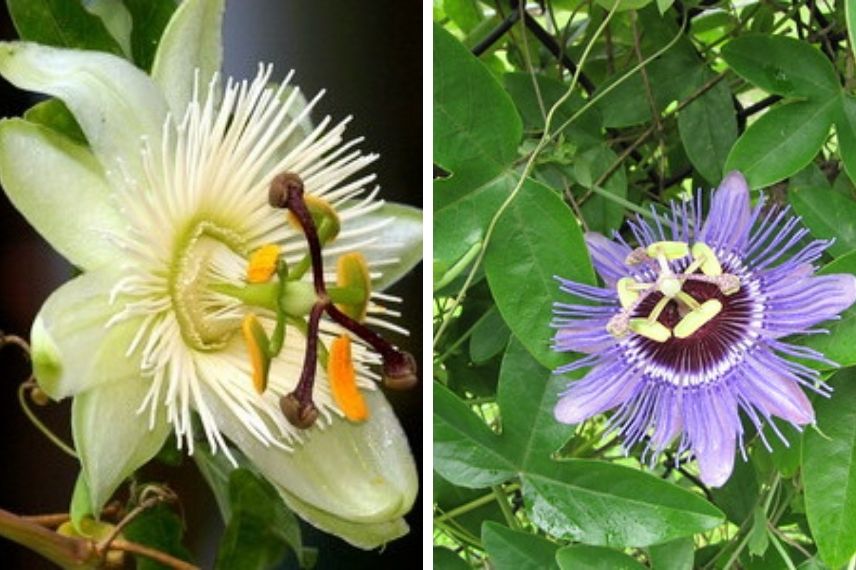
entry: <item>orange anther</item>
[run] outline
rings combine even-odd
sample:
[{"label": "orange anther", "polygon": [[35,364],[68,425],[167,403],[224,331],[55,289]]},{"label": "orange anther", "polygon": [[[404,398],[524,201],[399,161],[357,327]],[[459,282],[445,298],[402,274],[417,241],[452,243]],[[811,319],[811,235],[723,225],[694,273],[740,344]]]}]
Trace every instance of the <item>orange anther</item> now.
[{"label": "orange anther", "polygon": [[333,396],[336,403],[343,412],[348,420],[355,422],[367,420],[368,416],[368,409],[362,394],[356,384],[356,375],[352,359],[350,337],[343,335],[334,340],[330,346],[327,370]]},{"label": "orange anther", "polygon": [[280,246],[273,244],[268,244],[254,251],[250,256],[247,271],[247,281],[250,283],[263,283],[269,281],[276,270],[280,252]]}]

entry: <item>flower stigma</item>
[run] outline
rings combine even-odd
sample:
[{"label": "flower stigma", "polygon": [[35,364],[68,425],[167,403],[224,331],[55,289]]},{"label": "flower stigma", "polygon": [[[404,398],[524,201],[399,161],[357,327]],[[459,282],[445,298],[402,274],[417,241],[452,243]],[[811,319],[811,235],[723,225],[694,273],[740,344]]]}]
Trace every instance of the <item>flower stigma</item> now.
[{"label": "flower stigma", "polygon": [[[735,274],[723,273],[722,265],[711,247],[700,241],[690,246],[687,242],[671,241],[660,241],[632,251],[624,261],[629,267],[645,264],[651,269],[644,274],[654,276],[652,281],[640,281],[633,277],[623,277],[617,280],[615,287],[622,310],[614,315],[607,323],[606,329],[614,337],[620,339],[632,332],[658,343],[665,343],[671,338],[685,339],[690,337],[716,318],[724,308],[721,300],[713,298],[696,298],[708,295],[697,288],[695,293],[686,290],[688,281],[715,284],[726,298],[740,291],[740,278]],[[664,311],[671,306],[677,309],[678,322],[672,326],[660,319]],[[649,311],[641,311],[646,300],[654,294],[661,296]],[[676,272],[672,264],[683,267]]]}]

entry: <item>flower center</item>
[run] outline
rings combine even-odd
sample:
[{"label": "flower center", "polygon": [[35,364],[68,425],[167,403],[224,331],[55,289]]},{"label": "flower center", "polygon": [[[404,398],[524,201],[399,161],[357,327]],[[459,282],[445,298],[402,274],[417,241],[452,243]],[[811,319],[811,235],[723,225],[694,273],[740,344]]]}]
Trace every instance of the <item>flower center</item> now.
[{"label": "flower center", "polygon": [[[723,273],[722,266],[714,251],[703,242],[696,242],[691,248],[686,242],[662,241],[633,251],[626,260],[627,266],[649,264],[653,270],[649,269],[646,273],[655,275],[654,281],[641,281],[631,277],[622,278],[615,284],[622,310],[609,321],[606,329],[618,339],[631,332],[659,343],[664,343],[671,338],[686,339],[694,336],[721,313],[728,297],[740,291],[740,280],[735,274]],[[688,257],[693,258],[682,272],[675,273],[671,263]],[[668,309],[668,318],[663,317]]]},{"label": "flower center", "polygon": [[196,350],[208,352],[223,349],[240,327],[240,320],[223,311],[223,305],[217,303],[216,297],[211,294],[213,283],[223,280],[218,270],[219,262],[237,253],[244,254],[244,242],[236,232],[210,221],[199,221],[191,223],[178,240],[171,263],[169,287],[173,306],[185,342]]}]

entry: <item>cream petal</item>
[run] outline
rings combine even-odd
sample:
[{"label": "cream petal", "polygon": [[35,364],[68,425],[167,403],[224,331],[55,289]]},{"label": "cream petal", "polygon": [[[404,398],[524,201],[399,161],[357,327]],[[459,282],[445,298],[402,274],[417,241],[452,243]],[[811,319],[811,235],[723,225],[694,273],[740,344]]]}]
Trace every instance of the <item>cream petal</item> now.
[{"label": "cream petal", "polygon": [[0,120],[0,182],[14,205],[44,238],[60,253],[74,264],[84,269],[94,269],[118,258],[121,254],[113,238],[127,233],[126,223],[118,212],[100,165],[88,149],[49,129],[20,119]]},{"label": "cream petal", "polygon": [[395,539],[403,536],[409,532],[409,527],[403,518],[397,518],[387,521],[375,523],[355,523],[335,516],[312,506],[300,500],[279,486],[278,490],[285,504],[299,516],[314,526],[328,533],[338,536],[353,546],[367,550],[377,548]]},{"label": "cream petal", "polygon": [[218,426],[237,446],[266,478],[312,508],[351,523],[386,523],[400,517],[412,507],[418,488],[418,479],[413,459],[405,436],[391,408],[380,392],[366,392],[365,396],[370,410],[370,419],[357,425],[338,418],[330,425],[323,428],[316,427],[307,433],[305,443],[297,445],[293,452],[260,443],[218,397],[206,393],[206,402],[217,419]]},{"label": "cream petal", "polygon": [[[332,244],[336,250],[345,252],[349,243],[357,244],[369,238],[374,239],[373,243],[360,249],[370,266],[382,272],[382,277],[373,281],[373,287],[377,290],[383,290],[391,286],[410,271],[422,258],[422,210],[401,204],[386,202],[381,207],[369,212],[363,213],[351,219],[343,219],[343,230],[340,240]],[[348,208],[354,205],[347,203],[340,208],[343,218],[347,215]]]},{"label": "cream petal", "polygon": [[72,407],[72,428],[75,444],[89,491],[92,512],[98,513],[117,488],[128,476],[155,456],[163,445],[171,429],[162,413],[154,423],[153,429],[149,429],[149,414],[137,412],[149,388],[149,382],[138,375],[125,377],[118,381],[91,389],[75,396]]},{"label": "cream petal", "polygon": [[177,119],[183,117],[188,105],[193,98],[195,75],[198,69],[200,89],[205,90],[213,77],[220,69],[222,58],[222,44],[221,31],[225,0],[185,0],[174,13],[161,38],[152,68],[152,77],[164,92],[171,111]]},{"label": "cream petal", "polygon": [[144,180],[141,156],[142,137],[147,137],[153,149],[159,149],[163,127],[167,114],[167,104],[156,84],[143,72],[124,59],[101,52],[57,48],[26,42],[1,42],[0,47],[0,74],[19,88],[56,96],[63,100],[78,120],[94,152],[112,185],[118,187]]},{"label": "cream petal", "polygon": [[109,302],[109,293],[116,280],[116,272],[111,268],[103,268],[77,277],[53,292],[42,307],[33,324],[31,334],[33,369],[40,386],[50,397],[56,400],[88,390],[101,384],[124,381],[139,375],[140,363],[124,355],[140,325],[140,319],[132,319],[107,327],[108,323],[120,307]]}]

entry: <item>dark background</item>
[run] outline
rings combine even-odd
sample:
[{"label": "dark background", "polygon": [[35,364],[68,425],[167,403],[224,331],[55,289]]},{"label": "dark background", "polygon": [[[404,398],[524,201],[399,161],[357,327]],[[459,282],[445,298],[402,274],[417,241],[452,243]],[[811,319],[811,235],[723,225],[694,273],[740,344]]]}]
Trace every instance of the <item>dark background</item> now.
[{"label": "dark background", "polygon": [[[274,81],[295,68],[295,81],[310,98],[321,88],[328,89],[314,116],[332,115],[334,119],[354,114],[349,136],[366,136],[362,149],[379,152],[382,158],[371,167],[378,174],[384,198],[422,207],[420,158],[422,154],[421,107],[421,9],[418,3],[375,0],[371,2],[275,0],[230,0],[225,19],[224,73],[239,78],[253,78],[259,61],[275,63]],[[0,350],[0,508],[21,514],[66,512],[77,470],[76,462],[51,445],[27,420],[17,403],[16,388],[30,371],[14,348]],[[32,319],[49,293],[70,277],[73,269],[39,237],[0,192],[0,331],[27,337]],[[178,492],[188,531],[186,542],[203,568],[210,568],[223,525],[209,491],[190,460],[177,468],[157,467],[147,473],[166,482]],[[412,533],[379,551],[361,552],[304,524],[304,542],[321,549],[317,568],[398,568],[421,560],[421,496],[408,518]],[[421,266],[390,291],[405,297],[403,324],[412,332],[410,339],[395,339],[419,356],[421,344]],[[421,388],[404,394],[389,394],[407,431],[415,457],[421,464]],[[37,569],[54,567],[21,547],[0,538],[0,568]],[[30,95],[17,91],[0,77],[0,116],[19,115],[34,102]],[[67,401],[37,411],[66,441],[70,441]],[[4,5],[0,6],[0,40],[16,37]]]}]

